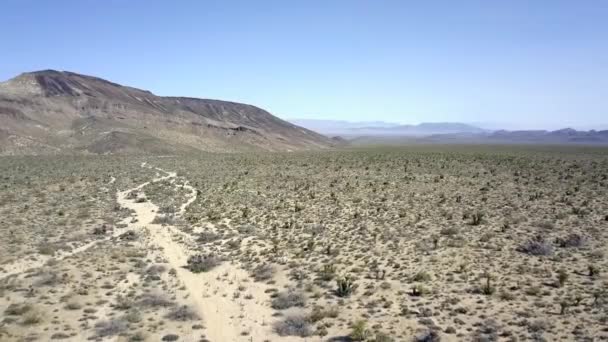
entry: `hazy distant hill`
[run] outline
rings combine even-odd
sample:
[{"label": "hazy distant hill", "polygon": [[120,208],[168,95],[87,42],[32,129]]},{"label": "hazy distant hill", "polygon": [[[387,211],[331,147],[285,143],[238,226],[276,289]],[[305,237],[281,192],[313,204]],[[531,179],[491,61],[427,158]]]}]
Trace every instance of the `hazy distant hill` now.
[{"label": "hazy distant hill", "polygon": [[354,145],[383,144],[405,144],[428,143],[453,144],[564,144],[601,145],[608,145],[608,130],[600,131],[579,131],[569,128],[554,131],[536,130],[508,131],[504,130],[492,132],[478,133],[442,134],[415,137],[411,136],[377,136],[369,135],[356,137],[351,139],[350,143]]},{"label": "hazy distant hill", "polygon": [[486,132],[486,130],[470,125],[462,123],[422,123],[418,125],[402,125],[380,121],[364,122],[356,122],[325,120],[290,120],[291,122],[302,126],[322,134],[331,135],[339,135],[352,137],[365,135],[378,136],[426,136],[438,134],[471,133],[479,133]]},{"label": "hazy distant hill", "polygon": [[553,131],[543,130],[491,130],[483,129],[473,125],[461,123],[422,123],[418,125],[400,125],[380,121],[374,122],[357,122],[322,120],[292,120],[312,130],[325,134],[346,138],[349,144],[359,145],[372,144],[401,144],[424,143],[467,143],[526,144],[582,144],[599,145],[608,144],[608,130],[594,130],[584,131],[567,128]]},{"label": "hazy distant hill", "polygon": [[333,144],[329,138],[282,120],[257,107],[245,104],[224,101],[179,97],[161,97],[144,90],[119,85],[99,78],[68,72],[48,70],[23,74],[0,84],[0,154],[78,153],[106,153],[129,152],[166,153],[203,150],[214,151],[270,150],[279,151],[326,148]]},{"label": "hazy distant hill", "polygon": [[313,131],[329,136],[340,135],[349,135],[356,134],[357,130],[364,128],[381,129],[396,127],[399,125],[397,124],[379,121],[352,122],[340,120],[305,119],[293,119],[288,121],[299,126],[301,126]]}]

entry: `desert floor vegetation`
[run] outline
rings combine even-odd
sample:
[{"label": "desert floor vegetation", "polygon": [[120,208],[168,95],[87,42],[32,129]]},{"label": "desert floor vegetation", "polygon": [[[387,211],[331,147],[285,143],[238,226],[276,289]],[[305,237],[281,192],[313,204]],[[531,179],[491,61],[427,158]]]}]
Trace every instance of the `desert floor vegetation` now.
[{"label": "desert floor vegetation", "polygon": [[213,154],[155,157],[0,157],[0,212],[2,216],[0,247],[0,339],[10,341],[84,340],[249,341],[439,341],[608,340],[608,150],[599,148],[502,146],[413,146],[409,147],[290,153]]}]

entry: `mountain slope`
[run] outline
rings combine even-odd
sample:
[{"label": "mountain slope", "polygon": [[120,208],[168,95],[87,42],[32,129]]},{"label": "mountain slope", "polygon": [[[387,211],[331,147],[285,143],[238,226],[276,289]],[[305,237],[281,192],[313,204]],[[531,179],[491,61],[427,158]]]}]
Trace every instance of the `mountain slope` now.
[{"label": "mountain slope", "polygon": [[26,73],[0,84],[0,154],[97,153],[172,153],[196,151],[238,151],[259,150],[282,151],[325,148],[332,146],[331,139],[284,121],[255,106],[225,101],[178,97],[161,97],[144,90],[119,85],[99,78],[68,72],[47,70],[38,72]]}]

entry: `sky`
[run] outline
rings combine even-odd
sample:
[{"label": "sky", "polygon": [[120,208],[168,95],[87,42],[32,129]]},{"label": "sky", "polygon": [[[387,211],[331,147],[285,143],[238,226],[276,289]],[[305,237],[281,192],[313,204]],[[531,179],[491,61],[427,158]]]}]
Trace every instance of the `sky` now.
[{"label": "sky", "polygon": [[100,77],[119,83],[149,90],[158,95],[187,96],[228,100],[255,104],[282,118],[327,119],[358,121],[380,120],[404,123],[435,122],[461,122],[517,128],[608,127],[608,1],[517,0],[501,1],[405,1],[310,0],[306,1],[232,1],[77,0],[65,1],[4,0],[0,12],[0,80],[6,80],[23,72],[45,69],[66,70]]}]

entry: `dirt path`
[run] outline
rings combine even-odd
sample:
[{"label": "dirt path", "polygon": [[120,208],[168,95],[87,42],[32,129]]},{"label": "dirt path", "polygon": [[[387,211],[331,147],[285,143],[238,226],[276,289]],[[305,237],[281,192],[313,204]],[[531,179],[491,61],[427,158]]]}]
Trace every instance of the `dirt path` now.
[{"label": "dirt path", "polygon": [[[158,210],[158,206],[150,202],[137,203],[133,200],[127,198],[130,191],[137,190],[145,192],[144,187],[151,182],[147,182],[134,189],[127,190],[118,194],[118,202],[121,206],[133,210],[134,223],[128,223],[128,228],[139,229],[144,226],[149,231],[151,243],[162,249],[162,255],[172,268],[176,270],[176,276],[183,285],[188,294],[186,298],[190,305],[203,317],[206,338],[212,341],[263,341],[273,334],[270,322],[274,321],[270,307],[265,302],[268,296],[265,292],[267,285],[251,281],[248,272],[228,262],[207,273],[193,273],[183,267],[187,262],[188,257],[197,251],[190,251],[182,241],[185,234],[175,227],[168,225],[164,226],[152,223]],[[188,193],[186,202],[181,205],[178,215],[183,215],[187,207],[196,200],[197,190],[186,181],[182,184],[173,183]],[[157,178],[154,182],[176,177],[176,174],[157,169],[160,172],[167,173],[165,177]],[[245,292],[238,298],[233,297],[240,286],[246,286]],[[302,339],[283,338],[284,341],[302,341]],[[249,299],[242,298],[246,295],[250,295]]]},{"label": "dirt path", "polygon": [[[77,254],[81,253],[98,244],[109,240],[118,236],[126,231],[125,229],[114,229],[111,235],[88,242],[69,251],[60,251],[56,254],[51,256],[45,255],[38,255],[35,260],[33,259],[23,259],[13,263],[2,266],[3,271],[0,271],[0,279],[20,274],[32,269],[44,266],[49,260],[53,259],[59,261]],[[129,193],[135,190],[139,190],[152,182],[160,181],[175,177],[176,173],[167,173],[167,175],[159,177],[150,181],[137,186],[131,189],[126,190],[117,194],[119,203],[121,199],[121,196],[125,196]],[[127,217],[119,223],[129,225],[132,218],[131,217]],[[145,163],[141,165],[144,167]]]},{"label": "dirt path", "polygon": [[[145,230],[149,232],[150,242],[160,248],[161,255],[176,272],[177,278],[187,293],[185,301],[203,318],[206,338],[211,341],[263,341],[274,335],[272,331],[273,311],[267,304],[268,296],[266,292],[268,285],[252,281],[247,271],[229,262],[226,262],[207,273],[193,273],[183,267],[190,255],[200,251],[191,251],[183,241],[194,238],[173,226],[152,223],[160,207],[149,201],[139,203],[129,194],[134,191],[145,194],[145,187],[150,184],[170,179],[178,180],[176,173],[155,168],[159,173],[156,178],[132,188],[117,193],[117,201],[120,206],[132,210],[133,214],[121,221],[126,228],[115,229],[111,235],[90,242],[71,251],[53,256],[58,261],[85,251],[99,243],[110,240],[129,230]],[[44,266],[51,257],[40,256],[37,260],[27,260],[4,266],[4,272],[0,273],[0,278],[16,275],[31,269]],[[182,183],[175,181],[171,184],[187,193],[187,200],[179,207],[178,216],[183,215],[188,206],[196,200],[198,191],[186,181]],[[201,334],[192,331],[192,336],[188,336],[186,340],[193,340]],[[282,341],[303,341],[299,338],[283,338]],[[143,162],[140,167],[153,168]]]}]

